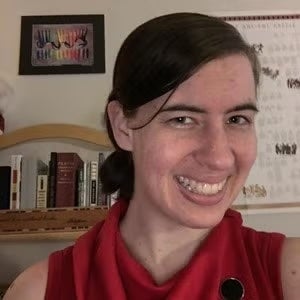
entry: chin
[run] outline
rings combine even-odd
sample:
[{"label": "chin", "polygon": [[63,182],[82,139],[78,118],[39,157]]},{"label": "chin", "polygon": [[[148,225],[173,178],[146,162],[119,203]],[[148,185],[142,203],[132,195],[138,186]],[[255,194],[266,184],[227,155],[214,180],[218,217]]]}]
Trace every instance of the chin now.
[{"label": "chin", "polygon": [[[228,200],[232,198],[228,196],[228,192],[224,192],[219,199],[215,204],[203,205],[201,201],[198,204],[192,201],[188,201],[188,209],[184,212],[179,212],[180,215],[177,214],[182,224],[188,227],[196,229],[210,228],[210,229],[218,225],[223,219],[226,212],[229,208],[232,203],[233,202]],[[186,200],[186,196],[182,199]]]},{"label": "chin", "polygon": [[192,213],[194,214],[190,216],[190,218],[181,219],[180,223],[186,227],[188,227],[194,229],[211,229],[219,224],[222,220],[225,214],[226,210],[224,211],[218,211],[214,212],[204,211],[200,213],[196,214],[196,212]]}]

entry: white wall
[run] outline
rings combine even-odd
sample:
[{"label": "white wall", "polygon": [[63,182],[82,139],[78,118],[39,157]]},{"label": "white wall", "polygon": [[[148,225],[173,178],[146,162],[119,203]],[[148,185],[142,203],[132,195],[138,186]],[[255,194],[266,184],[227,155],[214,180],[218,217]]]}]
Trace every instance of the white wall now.
[{"label": "white wall", "polygon": [[[57,122],[72,123],[101,128],[100,116],[103,111],[105,100],[110,90],[113,64],[114,59],[121,42],[125,37],[135,26],[148,19],[161,14],[178,11],[192,11],[212,13],[238,13],[238,11],[264,12],[269,13],[273,11],[281,12],[300,11],[300,0],[281,1],[275,0],[200,0],[154,0],[150,1],[142,0],[89,0],[81,1],[59,0],[46,1],[40,0],[0,0],[0,76],[8,80],[15,90],[14,101],[5,115],[7,123],[7,131],[24,126],[40,123]],[[19,43],[20,35],[20,15],[82,14],[97,14],[105,14],[106,58],[106,74],[70,75],[18,76]],[[0,283],[10,280],[20,271],[33,262],[42,258],[55,249],[64,247],[67,243],[58,242],[32,243],[6,243],[0,242]],[[245,216],[246,223],[258,229],[282,231],[290,236],[300,236],[300,228],[299,213],[283,214]]]}]

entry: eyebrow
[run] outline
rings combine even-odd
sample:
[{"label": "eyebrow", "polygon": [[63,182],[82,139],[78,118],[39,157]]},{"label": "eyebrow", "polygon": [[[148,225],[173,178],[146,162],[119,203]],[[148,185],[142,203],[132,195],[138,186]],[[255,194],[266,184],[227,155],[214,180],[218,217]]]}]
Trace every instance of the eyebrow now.
[{"label": "eyebrow", "polygon": [[[176,104],[178,105],[173,105],[167,106],[162,108],[160,112],[179,111],[202,113],[208,113],[208,111],[199,107],[192,105],[180,104]],[[246,103],[240,104],[233,107],[227,110],[226,113],[238,112],[239,111],[250,110],[255,112],[259,112],[258,107],[252,102],[248,102]]]}]

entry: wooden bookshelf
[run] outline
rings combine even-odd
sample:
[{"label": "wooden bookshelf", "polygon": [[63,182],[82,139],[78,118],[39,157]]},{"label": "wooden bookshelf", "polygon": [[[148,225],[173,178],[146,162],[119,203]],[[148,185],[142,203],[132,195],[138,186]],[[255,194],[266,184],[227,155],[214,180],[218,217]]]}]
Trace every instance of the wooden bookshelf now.
[{"label": "wooden bookshelf", "polygon": [[73,240],[77,238],[98,222],[106,218],[108,207],[68,207],[66,208],[32,209],[33,210],[4,210],[0,211],[0,241],[7,240]]},{"label": "wooden bookshelf", "polygon": [[102,148],[112,149],[112,146],[105,132],[98,130],[93,128],[70,124],[42,124],[18,129],[14,131],[0,136],[0,150],[11,147],[15,145],[30,141],[49,139],[55,139],[60,138],[77,140],[93,144],[98,146]]},{"label": "wooden bookshelf", "polygon": [[[107,213],[107,208],[102,207],[88,208],[81,208],[76,207],[72,208],[55,208],[40,210],[35,209],[29,210],[0,210],[0,241],[4,241],[15,240],[19,241],[24,240],[74,240],[89,229],[96,223],[104,219]],[[19,144],[41,140],[52,139],[69,139],[91,144],[104,150],[110,150],[113,148],[105,132],[93,128],[71,124],[41,124],[22,128],[0,135],[0,151]]]},{"label": "wooden bookshelf", "polygon": [[81,235],[87,232],[87,230],[81,230],[77,231],[71,231],[73,232],[65,231],[50,232],[44,233],[34,233],[14,234],[0,235],[0,243],[3,242],[24,242],[55,241],[67,241],[65,242],[73,241],[77,240]]}]

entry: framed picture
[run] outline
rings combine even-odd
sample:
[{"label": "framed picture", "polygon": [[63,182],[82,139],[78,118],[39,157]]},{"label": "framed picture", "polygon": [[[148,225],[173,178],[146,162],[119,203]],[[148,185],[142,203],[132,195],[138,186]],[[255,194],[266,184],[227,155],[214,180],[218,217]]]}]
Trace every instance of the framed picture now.
[{"label": "framed picture", "polygon": [[53,15],[49,16],[22,16],[21,21],[21,35],[20,48],[19,75],[59,74],[105,73],[105,48],[104,25],[104,15]]}]

